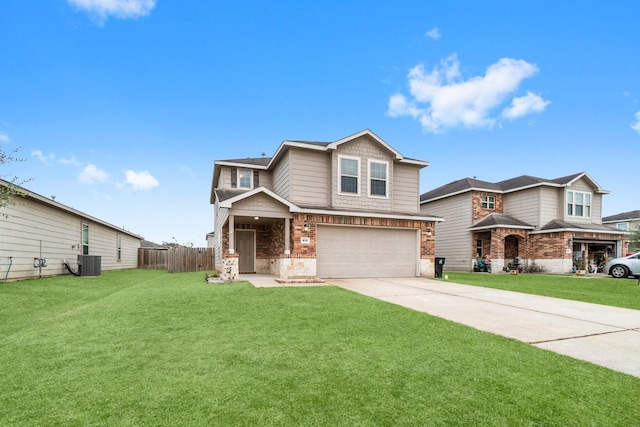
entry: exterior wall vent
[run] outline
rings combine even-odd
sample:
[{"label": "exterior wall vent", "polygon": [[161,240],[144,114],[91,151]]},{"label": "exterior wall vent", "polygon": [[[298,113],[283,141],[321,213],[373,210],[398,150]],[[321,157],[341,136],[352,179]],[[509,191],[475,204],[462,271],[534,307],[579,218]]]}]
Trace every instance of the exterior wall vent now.
[{"label": "exterior wall vent", "polygon": [[78,259],[77,261],[79,273],[80,276],[101,276],[101,256],[91,255],[78,255]]}]

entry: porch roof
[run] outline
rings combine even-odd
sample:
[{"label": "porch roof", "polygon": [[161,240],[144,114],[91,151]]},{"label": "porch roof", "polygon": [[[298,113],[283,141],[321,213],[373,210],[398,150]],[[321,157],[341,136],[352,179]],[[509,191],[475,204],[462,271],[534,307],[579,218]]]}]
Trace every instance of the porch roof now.
[{"label": "porch roof", "polygon": [[473,231],[486,229],[501,228],[512,228],[527,229],[532,230],[536,228],[531,225],[507,215],[497,213],[493,213],[479,221],[468,230]]},{"label": "porch roof", "polygon": [[590,223],[579,224],[581,223],[572,223],[560,220],[552,220],[543,226],[540,230],[531,232],[531,234],[554,232],[564,231],[585,232],[603,233],[612,234],[624,235],[625,231],[620,231],[611,227]]}]

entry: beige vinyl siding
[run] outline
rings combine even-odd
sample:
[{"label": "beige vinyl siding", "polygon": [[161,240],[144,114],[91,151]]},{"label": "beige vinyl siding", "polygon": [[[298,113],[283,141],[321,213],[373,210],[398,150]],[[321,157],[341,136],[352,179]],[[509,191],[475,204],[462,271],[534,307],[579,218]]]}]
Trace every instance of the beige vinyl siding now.
[{"label": "beige vinyl siding", "polygon": [[[232,167],[227,166],[223,166],[221,169],[219,181],[220,181],[217,188],[226,189],[232,189],[231,178],[231,171]],[[270,172],[265,170],[259,170],[259,186],[264,187],[270,190],[274,189],[273,188],[273,179]],[[254,170],[249,167],[236,167],[236,169],[247,169]]]},{"label": "beige vinyl siding", "polygon": [[233,215],[240,216],[247,216],[251,217],[255,216],[272,217],[282,218],[285,217],[292,217],[288,207],[280,202],[265,194],[261,193],[245,199],[244,199],[234,203],[232,211]]},{"label": "beige vinyl siding", "polygon": [[290,201],[301,206],[313,206],[326,207],[328,203],[329,199],[330,173],[329,175],[329,156],[323,153],[295,148],[291,148],[289,151],[291,177],[290,175],[291,194]]},{"label": "beige vinyl siding", "polygon": [[[563,199],[563,204],[562,209],[564,220],[569,222],[580,223],[594,223],[601,224],[602,195],[595,194],[594,189],[586,179],[583,178],[573,183],[570,187],[566,187],[562,197]],[[567,191],[576,191],[588,193],[591,193],[591,197],[592,201],[591,206],[591,218],[571,216],[567,215]]]},{"label": "beige vinyl siding", "polygon": [[535,187],[533,188],[519,191],[512,193],[503,194],[503,210],[504,214],[514,217],[531,225],[538,226],[540,225],[541,204],[542,199],[541,194],[542,187]]},{"label": "beige vinyl siding", "polygon": [[393,185],[391,193],[393,204],[393,208],[394,212],[419,213],[419,167],[410,165],[396,164],[394,168]]},{"label": "beige vinyl siding", "polygon": [[291,183],[290,156],[290,152],[286,151],[275,166],[273,170],[273,178],[272,183],[273,191],[280,196],[290,201],[291,191]]},{"label": "beige vinyl siding", "polygon": [[540,188],[540,199],[539,203],[540,207],[540,220],[539,224],[531,224],[541,227],[549,222],[563,217],[564,201],[564,189],[560,188],[550,187],[545,186]]},{"label": "beige vinyl siding", "polygon": [[[81,254],[81,232],[83,223],[89,224],[89,255],[101,255],[101,263],[102,271],[137,267],[137,250],[140,245],[140,239],[127,233],[94,221],[90,218],[80,216],[29,197],[25,198],[17,197],[15,205],[2,208],[0,213],[7,213],[9,217],[0,219],[0,279],[4,280],[12,256],[12,264],[7,280],[23,279],[39,277],[40,272],[38,268],[34,268],[34,258],[46,258],[48,266],[42,269],[42,276],[67,274],[63,264],[65,258],[73,268],[77,268],[77,255]],[[122,261],[117,263],[117,235],[121,235],[122,247]]]},{"label": "beige vinyl siding", "polygon": [[[392,202],[393,196],[389,194],[388,198],[368,197],[369,176],[368,172],[369,160],[388,162],[388,193],[392,192],[394,188],[395,169],[397,165],[392,154],[367,136],[363,136],[339,146],[332,156],[332,165],[331,172],[333,179],[333,185],[332,206],[341,209],[350,209],[384,212],[393,212]],[[359,190],[359,195],[348,195],[340,194],[340,155],[360,159]]]},{"label": "beige vinyl siding", "polygon": [[474,246],[472,246],[470,229],[472,220],[472,203],[471,192],[420,205],[420,209],[423,214],[441,216],[445,221],[436,223],[435,232],[436,239],[435,246],[436,257],[445,257],[444,269],[450,271],[470,271],[474,261],[471,256]]}]

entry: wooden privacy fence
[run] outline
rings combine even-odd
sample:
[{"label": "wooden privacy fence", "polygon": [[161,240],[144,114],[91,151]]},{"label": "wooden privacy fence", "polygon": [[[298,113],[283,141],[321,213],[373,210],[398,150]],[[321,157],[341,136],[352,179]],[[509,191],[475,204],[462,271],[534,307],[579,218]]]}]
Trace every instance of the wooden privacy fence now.
[{"label": "wooden privacy fence", "polygon": [[146,248],[139,248],[138,254],[139,268],[146,269],[167,269],[170,273],[181,272],[211,271],[215,269],[214,265],[213,248],[199,248],[177,247],[168,249]]}]

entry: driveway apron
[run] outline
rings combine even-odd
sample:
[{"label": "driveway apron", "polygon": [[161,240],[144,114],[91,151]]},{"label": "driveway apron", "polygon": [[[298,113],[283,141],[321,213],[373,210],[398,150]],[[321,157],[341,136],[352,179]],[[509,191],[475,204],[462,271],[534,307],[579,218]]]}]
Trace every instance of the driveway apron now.
[{"label": "driveway apron", "polygon": [[538,347],[602,366],[640,378],[640,311],[528,294],[419,278],[380,278],[376,279],[327,279],[326,282],[349,290],[485,331],[521,341]]}]

